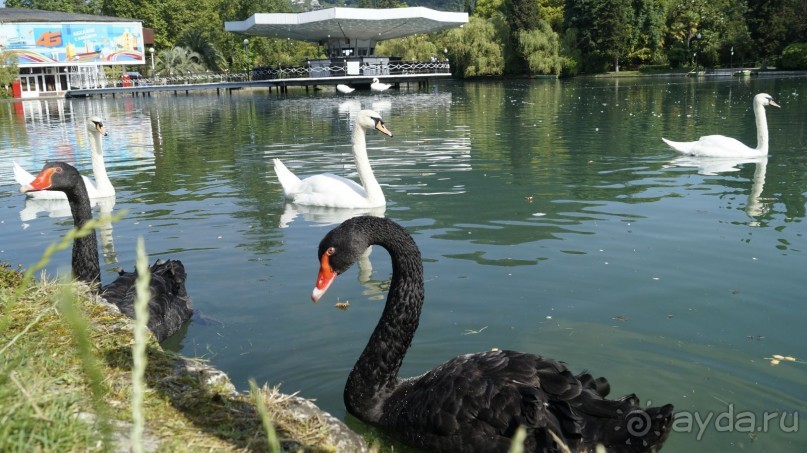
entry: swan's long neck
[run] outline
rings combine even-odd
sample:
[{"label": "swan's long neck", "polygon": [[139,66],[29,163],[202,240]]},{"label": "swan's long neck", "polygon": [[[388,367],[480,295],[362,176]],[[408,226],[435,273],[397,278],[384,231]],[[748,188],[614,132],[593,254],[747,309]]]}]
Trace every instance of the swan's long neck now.
[{"label": "swan's long neck", "polygon": [[365,196],[370,206],[379,206],[385,204],[385,197],[383,192],[373,173],[367,153],[365,132],[364,128],[357,124],[354,128],[353,137],[353,151],[359,177],[365,190]]},{"label": "swan's long neck", "polygon": [[[88,235],[74,240],[72,255],[72,266],[74,275],[76,279],[92,284],[100,284],[100,268],[95,230],[93,229]],[[83,181],[79,179],[79,183],[66,193],[76,228],[80,228],[87,222],[92,219],[92,215],[90,201]]]},{"label": "swan's long neck", "polygon": [[391,255],[393,271],[388,298],[380,320],[371,336],[369,341],[349,376],[346,384],[344,396],[346,406],[349,412],[371,423],[378,422],[382,414],[384,403],[399,384],[398,373],[405,355],[411,343],[418,325],[424,299],[423,272],[420,254],[412,238],[405,231],[401,230],[394,235],[380,236],[370,243],[384,247]]},{"label": "swan's long neck", "polygon": [[98,133],[90,133],[91,158],[94,177],[98,194],[103,197],[111,196],[115,194],[115,190],[107,174],[103,153],[103,147],[101,135]]},{"label": "swan's long neck", "polygon": [[768,154],[768,131],[765,108],[760,102],[754,102],[754,110],[757,132],[757,150],[762,154]]}]

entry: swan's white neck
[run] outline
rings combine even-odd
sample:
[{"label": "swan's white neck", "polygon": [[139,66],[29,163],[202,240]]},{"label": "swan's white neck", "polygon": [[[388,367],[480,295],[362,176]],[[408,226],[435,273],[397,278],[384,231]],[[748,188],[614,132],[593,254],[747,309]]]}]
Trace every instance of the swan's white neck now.
[{"label": "swan's white neck", "polygon": [[103,148],[101,135],[97,133],[90,133],[91,158],[97,193],[99,197],[106,197],[115,195],[115,190],[107,174],[103,154]]},{"label": "swan's white neck", "polygon": [[759,102],[754,101],[754,110],[757,132],[757,149],[761,155],[767,155],[768,151],[768,132],[765,107]]},{"label": "swan's white neck", "polygon": [[353,151],[358,173],[365,191],[365,196],[369,206],[381,206],[386,204],[384,194],[382,189],[375,177],[370,164],[366,148],[366,136],[364,128],[357,124],[355,125],[353,135]]}]

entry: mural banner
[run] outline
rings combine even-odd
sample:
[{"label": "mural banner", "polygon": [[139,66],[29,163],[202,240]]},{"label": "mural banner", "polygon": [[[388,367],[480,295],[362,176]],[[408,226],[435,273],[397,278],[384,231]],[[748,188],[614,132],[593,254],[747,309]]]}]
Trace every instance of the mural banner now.
[{"label": "mural banner", "polygon": [[79,65],[83,63],[98,65],[145,64],[145,57],[142,24],[138,22],[98,22],[94,23],[0,23],[0,46],[2,50],[16,54],[19,59],[18,66],[40,66]]}]

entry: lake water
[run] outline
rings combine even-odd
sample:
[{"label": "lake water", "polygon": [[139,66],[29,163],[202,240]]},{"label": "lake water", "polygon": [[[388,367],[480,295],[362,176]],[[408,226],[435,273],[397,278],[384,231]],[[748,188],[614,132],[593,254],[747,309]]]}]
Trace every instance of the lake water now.
[{"label": "lake water", "polygon": [[[634,392],[644,401],[673,404],[681,415],[664,451],[807,451],[807,434],[799,427],[807,405],[807,363],[768,364],[774,353],[807,360],[807,255],[805,213],[807,198],[807,78],[666,78],[550,80],[465,83],[442,81],[424,90],[343,96],[329,91],[279,95],[265,92],[55,100],[0,104],[0,260],[31,266],[48,244],[71,227],[70,219],[50,217],[19,194],[11,176],[12,159],[34,173],[48,159],[62,159],[90,171],[86,121],[91,114],[104,117],[109,134],[104,140],[107,166],[117,193],[113,211],[129,210],[105,237],[103,281],[111,281],[115,267],[133,268],[136,238],[144,235],[151,256],[182,259],[189,274],[187,288],[202,315],[166,344],[182,354],[207,358],[245,390],[249,377],[316,400],[321,407],[363,429],[345,413],[341,394],[347,376],[379,317],[391,269],[387,253],[376,247],[368,265],[340,277],[318,305],[309,301],[318,267],[317,244],[333,224],[352,213],[297,210],[285,205],[270,160],[279,156],[299,176],[329,171],[356,179],[350,145],[351,119],[361,107],[379,111],[395,137],[368,134],[369,156],[389,202],[384,215],[407,226],[423,251],[427,299],[420,326],[401,375],[416,375],[456,355],[498,347],[533,352],[564,360],[571,369],[608,377],[615,395]],[[766,161],[719,163],[680,159],[659,137],[688,141],[713,132],[733,136],[753,146],[756,140],[751,100],[757,92],[769,92],[783,108],[768,110],[771,155]],[[71,253],[64,251],[49,266],[50,273],[66,272]],[[349,301],[347,312],[334,306]]]}]

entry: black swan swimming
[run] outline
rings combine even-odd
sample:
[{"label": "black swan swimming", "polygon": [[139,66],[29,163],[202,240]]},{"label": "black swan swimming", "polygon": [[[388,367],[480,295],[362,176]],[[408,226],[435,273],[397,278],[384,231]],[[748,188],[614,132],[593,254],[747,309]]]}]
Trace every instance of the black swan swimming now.
[{"label": "black swan swimming", "polygon": [[574,376],[562,362],[532,354],[497,350],[459,356],[417,377],[401,379],[397,375],[417,328],[424,298],[423,270],[419,248],[405,229],[389,219],[364,216],[347,220],[327,234],[319,245],[320,272],[311,298],[317,302],[337,276],[345,271],[371,245],[379,245],[388,251],[392,260],[392,277],[387,301],[380,320],[349,376],[344,391],[344,400],[348,411],[360,419],[380,427],[406,443],[423,449],[447,452],[508,452],[513,434],[520,425],[527,429],[524,451],[561,451],[553,434],[573,451],[592,451],[600,443],[610,452],[648,452],[660,449],[669,434],[673,420],[673,405],[642,409],[638,398],[631,394],[615,400],[605,399],[610,389],[606,378],[593,378],[588,372]]},{"label": "black swan swimming", "polygon": [[[148,327],[160,342],[174,334],[192,315],[191,301],[185,290],[186,273],[182,263],[177,260],[159,260],[150,267],[151,276],[150,285],[151,297],[148,304],[149,314]],[[22,191],[54,190],[64,192],[67,196],[76,228],[79,228],[92,218],[90,201],[86,188],[78,171],[70,165],[62,162],[52,162],[45,165],[42,170],[30,184],[22,187]],[[75,278],[93,285],[99,285],[101,278],[96,235],[93,231],[86,236],[74,240],[72,256],[72,267]],[[134,308],[136,272],[121,272],[118,279],[100,289],[99,294],[115,305],[126,315],[134,318]]]}]

